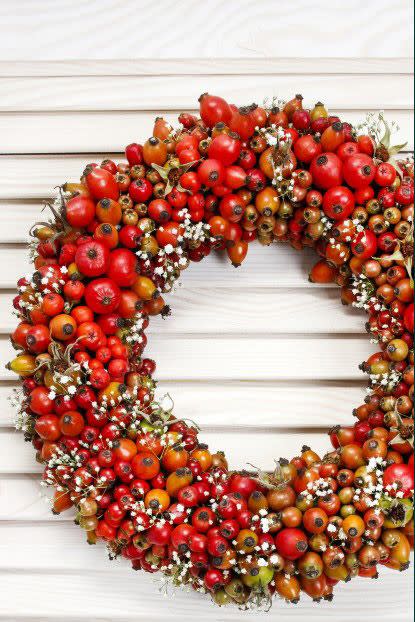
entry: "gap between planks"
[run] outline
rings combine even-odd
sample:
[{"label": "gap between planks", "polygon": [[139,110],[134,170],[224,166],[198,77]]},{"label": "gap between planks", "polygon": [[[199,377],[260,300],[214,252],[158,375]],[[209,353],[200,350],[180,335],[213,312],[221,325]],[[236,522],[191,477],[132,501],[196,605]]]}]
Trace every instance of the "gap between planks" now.
[{"label": "gap between planks", "polygon": [[[118,573],[115,567],[113,573],[55,573],[49,570],[40,573],[21,570],[8,570],[0,573],[1,585],[5,589],[0,604],[0,616],[7,620],[33,619],[33,612],[37,611],[39,620],[66,620],[67,616],[81,620],[121,620],[130,617],[134,610],[134,619],[149,622],[173,619],[177,620],[190,619],[196,615],[200,622],[212,620],[212,610],[208,598],[180,591],[174,592],[174,600],[161,599],[157,583],[152,576]],[[382,593],[382,610],[376,610],[376,619],[382,622],[395,619],[398,590],[410,591],[412,572],[402,574],[382,568],[381,582],[358,578],[351,583],[336,586],[335,604],[323,603],[317,606],[311,600],[304,598],[299,605],[293,606],[280,601],[275,603],[275,614],[281,613],[284,620],[298,621],[306,619],[333,620],[334,615],[337,622],[347,622],[353,614],[359,619],[371,619],[374,604]],[[242,619],[240,611],[230,608],[215,614],[217,622],[238,622]],[[412,620],[410,607],[407,612],[401,609],[399,619],[403,622]],[[97,618],[97,602],[106,613]],[[25,597],[16,599],[18,593]]]},{"label": "gap between planks", "polygon": [[307,73],[300,75],[254,75],[251,81],[240,75],[211,75],[208,80],[199,74],[160,76],[155,75],[140,77],[120,76],[74,77],[0,78],[0,110],[6,114],[10,112],[101,111],[151,111],[155,105],[165,111],[171,110],[195,108],[201,92],[209,90],[239,104],[254,100],[259,103],[281,92],[288,98],[297,91],[299,84],[307,102],[311,104],[318,99],[322,100],[333,109],[341,108],[348,110],[356,109],[355,91],[359,93],[359,108],[375,110],[378,106],[377,94],[381,89],[383,84],[387,82],[389,89],[383,93],[382,107],[386,110],[395,109],[410,110],[412,103],[411,90],[412,76],[408,74],[351,74],[311,75]]},{"label": "gap between planks", "polygon": [[156,75],[160,76],[179,75],[266,75],[285,74],[294,75],[306,73],[310,75],[327,74],[353,74],[411,74],[413,70],[413,58],[405,57],[390,58],[386,57],[367,58],[357,57],[325,57],[321,58],[283,57],[254,58],[250,57],[231,58],[219,57],[210,59],[202,58],[177,58],[153,59],[147,58],[132,60],[128,58],[113,60],[93,60],[31,61],[27,60],[17,61],[0,61],[0,77],[52,77],[139,76]]}]

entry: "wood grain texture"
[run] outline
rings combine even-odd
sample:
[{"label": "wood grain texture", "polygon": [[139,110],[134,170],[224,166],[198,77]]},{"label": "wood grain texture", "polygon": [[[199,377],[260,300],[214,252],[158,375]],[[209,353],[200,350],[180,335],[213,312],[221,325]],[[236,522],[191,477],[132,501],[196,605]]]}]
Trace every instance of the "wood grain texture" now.
[{"label": "wood grain texture", "polygon": [[1,59],[6,60],[28,60],[103,59],[173,58],[260,57],[406,57],[411,55],[413,36],[413,7],[405,0],[370,0],[364,4],[357,0],[350,0],[347,4],[338,1],[316,0],[312,3],[302,0],[289,4],[267,0],[258,3],[251,0],[241,0],[237,3],[214,0],[196,5],[190,0],[161,0],[156,4],[148,0],[141,0],[138,9],[135,0],[106,0],[86,2],[82,0],[62,0],[56,12],[53,0],[21,0],[18,12],[14,1],[4,0],[0,8],[0,33],[2,44]]},{"label": "wood grain texture", "polygon": [[41,217],[42,205],[39,200],[29,200],[25,201],[11,200],[6,201],[0,201],[0,227],[2,243],[25,243],[30,240],[30,236],[29,232],[30,224],[36,222]]},{"label": "wood grain texture", "polygon": [[[81,155],[70,154],[52,155],[39,154],[34,157],[26,155],[0,155],[0,200],[14,200],[10,202],[4,202],[5,209],[13,210],[16,206],[15,199],[24,199],[28,200],[49,198],[56,193],[55,187],[62,184],[66,181],[78,181],[86,165],[90,162],[100,161],[105,157],[109,157],[119,161],[124,161],[125,157],[119,152],[115,154],[112,150],[91,152],[91,146],[95,143],[88,142],[88,149],[86,153]],[[411,149],[411,132],[407,131],[409,126],[413,121],[413,116],[405,112],[405,117],[407,121],[407,127],[401,130],[404,142],[408,140],[407,150]],[[135,127],[135,123],[128,129],[128,133],[124,142],[122,148],[132,140],[139,139],[140,134],[135,130],[133,135],[131,128]],[[32,153],[41,151],[38,141],[31,144]],[[147,136],[152,121],[148,119],[147,126],[141,135]],[[52,117],[50,115],[45,117],[49,122]],[[59,131],[64,129],[62,124]]]},{"label": "wood grain texture", "polygon": [[[247,426],[253,431],[260,429],[285,428],[328,428],[336,424],[350,425],[353,407],[363,402],[365,377],[358,381],[303,381],[302,391],[296,391],[296,382],[280,381],[221,381],[219,390],[217,383],[213,384],[201,379],[197,381],[174,381],[165,380],[158,385],[157,395],[161,396],[167,393],[173,398],[176,414],[182,418],[194,420],[204,427],[234,426],[238,427]],[[9,399],[13,391],[18,385],[12,382],[3,382],[0,386],[0,427],[11,428],[14,424],[15,411],[12,407]]]},{"label": "wood grain texture", "polygon": [[[40,479],[39,474],[26,474],[24,475],[4,475],[0,476],[0,496],[1,500],[0,513],[0,534],[3,522],[9,521],[18,522],[23,525],[26,521],[37,522],[43,521],[51,525],[55,522],[66,522],[74,520],[74,510],[68,511],[56,516],[52,514],[49,500],[51,492],[40,486]],[[7,547],[5,541],[0,538],[0,560],[2,557],[2,551],[6,551]]]},{"label": "wood grain texture", "polygon": [[[33,449],[12,427],[14,413],[7,399],[16,383],[2,365],[13,354],[6,338],[14,323],[9,307],[16,279],[30,270],[25,247],[29,226],[40,217],[40,201],[53,195],[53,186],[79,178],[85,164],[108,155],[122,159],[123,146],[150,134],[154,116],[167,110],[166,118],[173,122],[180,108],[192,109],[201,91],[217,92],[239,103],[274,95],[286,97],[300,90],[310,106],[317,97],[352,123],[363,119],[368,110],[381,108],[402,127],[396,142],[409,141],[408,149],[413,148],[412,86],[413,82],[413,6],[405,0],[298,1],[290,4],[268,0],[195,3],[191,0],[139,0],[60,0],[20,1],[4,0],[0,4],[0,155],[0,210],[0,568],[0,622],[157,622],[196,618],[202,622],[239,622],[247,616],[235,610],[215,610],[199,595],[178,593],[173,600],[160,598],[153,576],[132,574],[127,564],[108,561],[104,546],[86,547],[70,512],[54,518],[40,493],[40,465],[34,461]],[[218,254],[184,272],[181,285],[169,299],[174,313],[170,320],[152,320],[148,352],[158,359],[159,394],[171,393],[177,414],[197,421],[212,448],[225,448],[229,461],[237,468],[249,462],[269,469],[274,457],[295,455],[305,441],[323,453],[330,445],[325,431],[333,424],[350,424],[352,409],[363,401],[365,378],[356,365],[375,349],[363,334],[363,317],[354,310],[340,306],[337,288],[309,285],[307,275],[316,258],[313,252],[296,253],[286,246],[264,248],[254,244],[243,267],[236,271]],[[295,608],[277,602],[273,613],[293,622],[355,619],[407,622],[412,619],[412,571],[402,574],[381,569],[382,581],[355,580],[351,585],[337,587],[334,605],[316,605],[305,599]]]},{"label": "wood grain texture", "polygon": [[9,62],[0,59],[0,77],[25,77],[29,78],[40,77],[57,78],[61,77],[110,76],[143,76],[202,75],[206,76],[215,75],[308,75],[377,74],[409,74],[414,70],[410,57],[322,57],[318,58],[286,57],[246,57],[236,58],[192,58],[190,63],[182,58],[142,58],[134,60],[131,58],[98,60],[90,58],[66,60],[45,60],[35,61],[25,60]]},{"label": "wood grain texture", "polygon": [[[274,460],[283,457],[290,458],[298,454],[304,444],[312,446],[314,450],[323,454],[331,449],[328,437],[322,430],[309,428],[304,425],[301,429],[296,429],[287,427],[277,428],[273,427],[256,429],[254,425],[246,426],[242,421],[239,426],[217,426],[213,428],[202,428],[201,436],[213,451],[224,450],[231,467],[238,469],[246,468],[249,463],[261,469],[270,469],[274,464]],[[28,443],[24,443],[20,433],[16,431],[0,430],[0,451],[3,459],[0,465],[0,473],[12,474],[17,473],[40,473],[43,466],[35,462],[33,447]],[[289,420],[285,419],[284,425],[289,424]],[[227,418],[223,416],[223,423]]]},{"label": "wood grain texture", "polygon": [[[163,599],[160,595],[160,582],[156,576],[124,571],[120,568],[121,562],[115,562],[113,572],[81,570],[62,572],[49,571],[37,572],[22,570],[8,570],[0,573],[0,580],[3,592],[0,601],[0,619],[17,621],[23,618],[32,622],[47,619],[73,621],[93,620],[97,622],[124,621],[133,619],[142,622],[158,622],[162,620],[180,620],[196,617],[201,622],[239,622],[243,619],[254,619],[232,607],[213,612],[207,597],[181,591],[169,592],[170,597]],[[413,597],[411,591],[413,572],[400,573],[381,568],[381,581],[370,581],[366,579],[356,579],[351,583],[336,586],[335,603],[316,604],[305,597],[297,607],[277,601],[271,614],[292,622],[298,622],[303,619],[325,621],[334,619],[338,622],[350,622],[350,616],[370,620],[375,610],[377,620],[384,622],[396,621],[405,622],[412,620]],[[397,614],[397,600],[400,608]],[[268,618],[262,613],[263,620]],[[261,617],[256,613],[256,620]],[[15,596],[23,594],[24,598]]]},{"label": "wood grain texture", "polygon": [[[111,573],[121,578],[128,577],[131,572],[127,563],[119,560],[109,560],[103,544],[95,546],[86,546],[84,540],[84,534],[79,533],[79,528],[68,521],[59,520],[59,517],[54,517],[50,522],[38,521],[25,526],[25,523],[0,523],[0,570],[6,570],[10,568],[19,571],[31,572],[36,571],[79,571],[80,567],[84,573],[96,572],[99,565],[99,572],[104,574]],[[27,537],[25,531],[29,525],[33,536],[30,540],[26,540],[26,547],[21,547],[21,541]],[[381,569],[382,585],[385,579],[396,575],[386,569]],[[413,573],[411,570],[401,575],[403,583],[411,580]],[[368,584],[368,589],[375,590],[379,587],[379,582],[374,581]],[[42,556],[33,555],[38,548],[42,550]],[[352,586],[352,590],[359,584],[358,579]]]},{"label": "wood grain texture", "polygon": [[[123,151],[126,145],[135,140],[140,140],[151,134],[155,116],[163,116],[175,125],[178,116],[172,112],[165,114],[159,109],[151,112],[137,111],[107,111],[34,113],[28,112],[13,112],[0,114],[0,133],[1,137],[0,154],[25,154],[30,153],[47,154],[91,152],[92,144],[96,153],[109,154]],[[400,129],[395,138],[396,144],[408,141],[408,149],[413,149],[413,117],[409,111],[397,108],[388,110],[386,118],[397,121]],[[355,124],[363,121],[367,112],[373,108],[364,108],[360,106],[355,110],[346,110],[332,107],[331,112],[339,114],[343,120]],[[49,183],[47,193],[50,193],[50,183],[54,178],[54,172],[50,171]],[[77,178],[82,172],[83,168],[77,168],[73,173]],[[16,194],[3,194],[4,188],[0,197],[11,198]],[[62,177],[58,177],[57,183],[62,183]],[[28,194],[29,198],[40,195]],[[272,92],[268,91],[268,95],[272,96]],[[66,174],[71,174],[70,168]],[[81,164],[85,164],[84,157]]]},{"label": "wood grain texture", "polygon": [[[358,364],[369,357],[376,349],[368,343],[366,336],[354,336],[331,338],[325,335],[321,337],[302,337],[260,334],[246,335],[244,338],[238,335],[223,335],[211,332],[207,334],[189,335],[168,335],[155,334],[151,339],[146,349],[146,355],[157,360],[157,376],[158,380],[197,380],[201,378],[211,381],[224,380],[299,380],[358,380],[362,378],[362,373],[358,368]],[[15,353],[7,339],[0,337],[0,356],[3,361],[14,357]],[[11,380],[15,378],[14,373],[6,369],[0,370],[0,380]]]},{"label": "wood grain texture", "polygon": [[[265,331],[269,334],[317,334],[328,333],[333,334],[360,333],[364,325],[365,318],[361,311],[349,306],[341,308],[339,299],[340,293],[338,288],[314,288],[312,284],[307,288],[252,288],[248,296],[243,291],[235,291],[229,279],[229,287],[217,290],[208,283],[193,287],[188,287],[185,275],[184,282],[175,294],[166,296],[172,311],[172,315],[164,319],[159,316],[152,317],[147,331],[148,335],[160,333],[167,335],[190,333],[195,334],[200,333],[204,334],[215,333],[218,315],[222,317],[221,326],[221,334],[252,334]],[[5,293],[0,292],[0,333],[10,333],[16,325],[16,317],[12,312],[12,302],[15,292]]]},{"label": "wood grain texture", "polygon": [[[0,523],[0,572],[10,572],[11,568],[16,574],[16,578],[24,573],[61,573],[69,575],[68,580],[77,572],[84,575],[93,576],[99,581],[98,576],[115,579],[117,587],[119,582],[129,580],[132,574],[125,560],[109,560],[104,545],[86,546],[83,533],[79,533],[79,527],[54,517],[52,521],[29,523]],[[389,589],[394,588],[411,591],[410,587],[413,580],[413,569],[401,574],[381,568],[381,580],[368,582],[355,578],[354,583],[344,586],[337,586],[335,604],[337,612],[339,608],[338,596],[351,589],[357,599],[361,596],[361,589],[366,588],[370,602],[379,597],[386,583]],[[150,599],[157,589],[155,583],[141,580],[143,574],[138,577],[134,576],[136,583],[134,591],[142,600],[146,591]],[[307,602],[306,597],[300,606],[290,609],[300,615],[304,615],[303,609]],[[157,608],[165,620],[165,613],[159,610],[165,606],[162,599]],[[29,527],[32,537],[28,540],[26,531]],[[316,615],[319,610],[313,607],[310,611]],[[225,610],[220,610],[220,621],[223,613],[230,613]],[[410,617],[399,617],[399,620],[410,620]],[[36,555],[38,550],[42,550],[42,556]],[[25,547],[21,546],[21,541],[25,539]],[[243,617],[239,614],[238,622]],[[358,603],[364,607],[363,602]],[[323,603],[323,609],[327,608]]]},{"label": "wood grain texture", "polygon": [[248,80],[245,75],[192,75],[152,76],[119,76],[44,78],[0,78],[0,112],[21,111],[75,111],[92,110],[96,111],[151,110],[156,106],[157,110],[194,109],[201,93],[205,92],[207,82],[211,93],[219,93],[226,99],[239,105],[255,102],[261,103],[267,98],[278,97],[286,100],[295,94],[301,84],[301,90],[309,106],[319,100],[330,104],[330,109],[356,110],[355,88],[359,93],[359,106],[369,109],[376,109],[379,105],[378,94],[387,79],[388,87],[382,100],[383,110],[411,109],[413,82],[411,74],[370,74],[291,75],[274,73],[274,74],[254,75]]},{"label": "wood grain texture", "polygon": [[[246,261],[240,269],[235,269],[223,252],[212,252],[205,261],[193,265],[182,273],[179,282],[176,286],[176,290],[180,288],[180,283],[184,282],[188,286],[195,286],[200,287],[200,283],[206,283],[212,288],[233,286],[241,291],[248,293],[248,288],[262,287],[267,288],[299,287],[316,289],[320,286],[308,282],[309,271],[316,261],[316,253],[309,248],[300,253],[295,252],[292,248],[284,244],[275,243],[270,247],[264,247],[258,244],[254,244],[250,247]],[[0,245],[0,283],[2,288],[15,288],[17,279],[33,272],[33,267],[29,264],[27,248],[20,245]]]}]

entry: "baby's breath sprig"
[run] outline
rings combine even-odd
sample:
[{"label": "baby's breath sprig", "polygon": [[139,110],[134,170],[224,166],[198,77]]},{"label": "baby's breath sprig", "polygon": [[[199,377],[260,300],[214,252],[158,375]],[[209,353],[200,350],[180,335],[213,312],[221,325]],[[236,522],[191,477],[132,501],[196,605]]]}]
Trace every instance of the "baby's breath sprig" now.
[{"label": "baby's breath sprig", "polygon": [[363,133],[367,133],[374,141],[375,153],[376,158],[382,161],[389,161],[395,155],[405,148],[407,143],[391,145],[391,138],[393,133],[397,133],[400,129],[399,125],[395,121],[387,122],[384,116],[384,111],[379,111],[378,113],[372,112],[367,113],[364,121],[354,127],[354,136],[357,137]]},{"label": "baby's breath sprig", "polygon": [[265,110],[269,111],[274,110],[278,108],[283,109],[286,103],[286,101],[282,99],[277,96],[273,96],[272,98],[268,98],[268,97],[263,100],[263,106]]},{"label": "baby's breath sprig", "polygon": [[370,302],[374,304],[375,310],[380,311],[383,307],[382,303],[375,297],[375,287],[373,282],[362,273],[358,275],[352,274],[352,292],[355,296],[355,301],[352,303],[354,307],[368,310]]},{"label": "baby's breath sprig", "polygon": [[[268,145],[272,148],[272,157],[271,161],[274,174],[272,183],[280,198],[285,198],[290,200],[294,200],[292,192],[294,188],[294,183],[293,166],[289,158],[292,142],[290,136],[286,134],[285,129],[272,123],[271,126],[263,128],[256,127],[256,130],[265,140]],[[287,176],[287,169],[291,171],[291,175]]]}]

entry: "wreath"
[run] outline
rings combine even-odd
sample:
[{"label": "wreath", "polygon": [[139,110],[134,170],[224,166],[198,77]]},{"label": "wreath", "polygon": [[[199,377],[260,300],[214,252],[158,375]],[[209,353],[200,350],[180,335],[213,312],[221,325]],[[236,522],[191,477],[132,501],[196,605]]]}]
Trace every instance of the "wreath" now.
[{"label": "wreath", "polygon": [[[413,159],[392,159],[405,145],[391,146],[391,128],[382,115],[371,115],[357,128],[328,113],[321,101],[307,111],[299,94],[289,101],[237,108],[219,97],[203,94],[200,98],[200,118],[188,113],[180,113],[178,128],[157,117],[152,136],[143,144],[132,143],[125,149],[126,163],[117,164],[108,159],[87,165],[78,183],[64,183],[50,207],[51,217],[32,228],[33,276],[20,279],[13,307],[20,321],[11,338],[18,355],[7,366],[21,377],[22,388],[15,392],[17,423],[44,466],[42,485],[53,487],[53,513],[76,507],[76,523],[85,531],[88,543],[105,540],[110,556],[127,558],[135,570],[163,573],[171,583],[211,595],[217,605],[235,603],[242,608],[269,608],[274,594],[294,604],[303,592],[314,600],[331,600],[334,585],[357,576],[377,578],[380,565],[401,571],[408,567],[413,536],[413,282],[412,278],[413,226]],[[155,400],[155,362],[143,356],[150,316],[171,313],[164,299],[189,263],[201,261],[214,250],[224,250],[235,267],[241,265],[254,239],[265,245],[286,241],[294,248],[314,247],[320,258],[309,274],[311,282],[339,284],[342,302],[364,309],[368,315],[366,329],[379,349],[360,366],[369,376],[368,395],[353,413],[357,420],[348,427],[335,426],[329,433],[333,448],[322,457],[306,446],[292,460],[280,459],[272,472],[230,470],[223,452],[212,453],[198,437],[197,425],[175,417],[169,396]]]}]

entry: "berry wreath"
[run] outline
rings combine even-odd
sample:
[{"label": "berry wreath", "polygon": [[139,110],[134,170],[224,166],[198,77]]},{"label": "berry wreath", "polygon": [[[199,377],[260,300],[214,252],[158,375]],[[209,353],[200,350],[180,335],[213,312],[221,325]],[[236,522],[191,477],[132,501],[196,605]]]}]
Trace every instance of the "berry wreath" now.
[{"label": "berry wreath", "polygon": [[[380,564],[399,571],[408,567],[413,537],[413,281],[411,276],[413,243],[413,160],[391,160],[405,145],[390,146],[390,128],[381,114],[356,127],[330,115],[319,101],[311,111],[303,108],[301,96],[266,108],[255,105],[238,108],[219,97],[203,94],[200,99],[200,118],[184,112],[176,129],[157,117],[152,136],[143,145],[132,143],[125,149],[127,163],[116,164],[111,160],[86,166],[79,183],[64,183],[51,207],[52,217],[32,228],[35,273],[19,281],[14,307],[20,322],[11,337],[18,354],[7,366],[22,378],[22,387],[13,398],[18,410],[17,426],[32,443],[44,468],[43,485],[53,486],[53,513],[76,506],[76,522],[86,533],[88,543],[105,540],[111,557],[124,556],[136,570],[164,573],[175,585],[189,585],[197,591],[210,594],[217,605],[236,603],[240,608],[269,607],[275,594],[295,604],[303,591],[314,600],[331,600],[334,584],[357,576],[376,578]],[[230,471],[223,452],[213,453],[198,438],[197,426],[174,417],[169,400],[155,400],[154,361],[143,357],[150,315],[170,313],[163,297],[191,261],[200,261],[214,249],[225,250],[234,267],[242,264],[250,242],[257,240],[264,245],[286,240],[293,248],[314,247],[320,257],[310,274],[311,282],[339,284],[342,303],[356,305],[368,313],[366,329],[380,348],[361,367],[369,376],[369,390],[363,404],[354,409],[355,424],[330,430],[332,449],[322,458],[307,446],[291,461],[280,459],[273,473]]]}]

